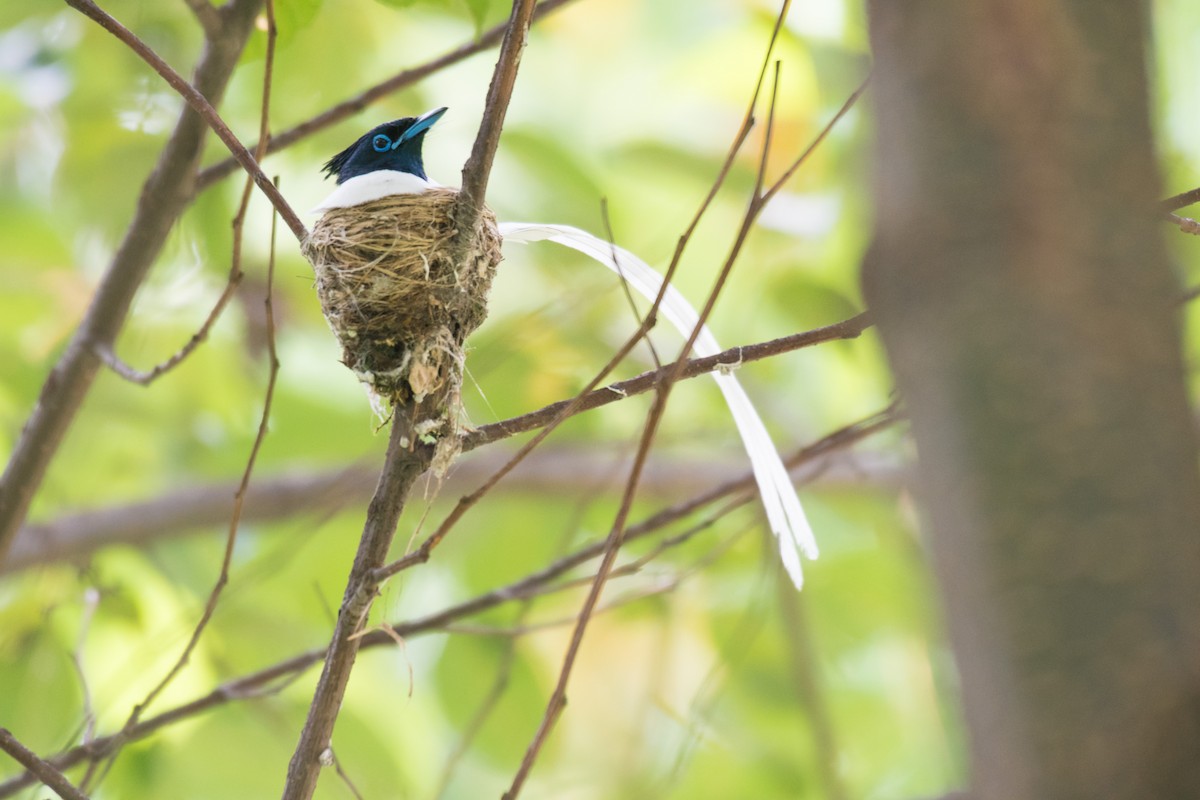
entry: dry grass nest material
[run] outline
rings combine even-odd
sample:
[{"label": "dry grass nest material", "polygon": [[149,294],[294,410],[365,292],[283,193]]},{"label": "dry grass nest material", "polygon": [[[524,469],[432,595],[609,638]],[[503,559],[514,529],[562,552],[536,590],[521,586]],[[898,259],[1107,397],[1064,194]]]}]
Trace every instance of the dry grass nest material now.
[{"label": "dry grass nest material", "polygon": [[448,250],[457,229],[451,216],[458,191],[451,189],[434,189],[421,194],[389,196],[354,207],[331,209],[318,221],[304,244],[304,253],[315,268],[317,292],[326,318],[343,348],[343,361],[376,397],[388,400],[394,407],[441,396],[447,409],[456,412],[462,377],[465,338],[485,320],[489,290],[501,255],[501,242],[493,212],[485,209],[482,230],[461,266],[452,262]]}]

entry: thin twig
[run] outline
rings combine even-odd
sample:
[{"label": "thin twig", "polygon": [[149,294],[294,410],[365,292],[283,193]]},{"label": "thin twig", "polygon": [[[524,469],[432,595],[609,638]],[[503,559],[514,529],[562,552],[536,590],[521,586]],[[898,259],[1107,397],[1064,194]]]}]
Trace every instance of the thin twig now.
[{"label": "thin twig", "polygon": [[535,0],[514,0],[511,14],[507,24],[499,56],[486,97],[482,121],[470,154],[463,167],[461,187],[452,212],[457,231],[449,250],[454,261],[461,262],[477,235],[484,206],[490,174],[532,19]]},{"label": "thin twig", "polygon": [[[657,385],[654,403],[648,415],[622,500],[607,543],[604,555],[591,590],[581,610],[555,687],[543,717],[509,789],[504,796],[504,800],[516,800],[541,749],[563,708],[566,697],[566,687],[588,623],[623,540],[626,519],[636,491],[641,471],[660,422],[673,384],[679,378],[686,359],[712,311],[752,227],[767,199],[761,193],[765,172],[767,155],[765,151],[756,178],[754,192],[728,256],[674,366],[666,372],[663,380]],[[772,45],[789,7],[789,2],[785,0],[777,20]],[[777,72],[770,105],[769,119],[773,121],[778,84]],[[768,123],[763,149],[768,151],[772,133],[772,125]],[[796,165],[814,148],[832,126],[832,122]],[[756,100],[766,67],[765,62],[754,93]]]},{"label": "thin twig", "polygon": [[1168,212],[1165,215],[1168,220],[1178,227],[1183,232],[1192,235],[1200,235],[1200,222],[1192,218],[1184,217]]},{"label": "thin twig", "polygon": [[872,324],[866,312],[828,326],[783,337],[763,343],[732,348],[710,356],[669,363],[660,370],[649,371],[630,379],[597,389],[576,399],[559,401],[523,415],[482,426],[466,435],[463,440],[463,452],[521,433],[537,429],[554,419],[569,405],[573,405],[573,413],[599,408],[654,389],[667,376],[678,369],[678,381],[691,378],[724,368],[736,368],[741,364],[832,341],[856,338]]},{"label": "thin twig", "polygon": [[15,738],[9,730],[0,727],[0,747],[45,785],[55,791],[65,800],[87,800],[87,796],[73,785],[60,771],[28,749]]},{"label": "thin twig", "polygon": [[[587,596],[579,612],[557,681],[548,701],[545,712],[507,791],[502,796],[503,800],[517,799],[551,731],[565,707],[567,686],[589,623],[596,610],[605,584],[609,577],[626,534],[626,525],[650,448],[662,419],[673,383],[678,380],[682,367],[703,327],[722,282],[718,283],[673,366],[664,372],[664,379],[656,385],[654,401],[648,413],[617,512],[605,545],[602,558]],[[776,25],[776,33],[790,4],[785,0]],[[761,73],[755,91],[755,99],[763,79]],[[753,101],[747,119],[753,119]],[[677,262],[681,247],[672,262]],[[774,43],[773,35],[768,51]]]},{"label": "thin twig", "polygon": [[145,371],[138,370],[120,359],[110,345],[98,346],[96,352],[100,359],[108,368],[121,377],[133,383],[145,386],[151,383],[180,364],[207,339],[213,327],[234,295],[244,276],[240,269],[231,271],[223,290],[201,326],[180,349],[166,360]]},{"label": "thin twig", "polygon": [[343,767],[335,752],[331,748],[329,752],[331,757],[332,763],[336,773],[353,796],[358,800],[364,800],[363,796],[359,791]]},{"label": "thin twig", "polygon": [[[508,24],[502,23],[488,30],[481,36],[419,66],[403,70],[391,77],[297,125],[273,135],[266,150],[267,154],[275,153],[360,112],[383,99],[469,57],[489,49],[500,43]],[[202,170],[197,177],[196,190],[201,191],[237,169],[239,164],[235,158],[229,157]],[[534,23],[574,0],[543,0],[534,11]]]},{"label": "thin twig", "polygon": [[[661,369],[662,365],[657,350],[648,334],[655,326],[657,321],[658,305],[654,304],[644,318],[639,313],[638,306],[620,260],[617,255],[616,237],[613,231],[606,198],[601,198],[601,219],[606,239],[610,246],[610,257],[617,271],[618,281],[624,297],[634,318],[639,323],[638,328],[641,338],[645,341],[655,369]],[[661,290],[655,300],[659,304],[666,291]]]},{"label": "thin twig", "polygon": [[83,729],[81,739],[85,745],[92,741],[95,735],[96,718],[93,705],[93,701],[84,665],[84,651],[90,627],[100,600],[100,591],[90,585],[85,591],[83,613],[81,614],[80,629],[72,655],[72,664],[78,679],[82,696],[83,710]]},{"label": "thin twig", "polygon": [[262,170],[254,156],[244,146],[204,96],[139,38],[90,0],[65,0],[66,3],[98,23],[130,48],[160,75],[204,120],[230,151],[239,164],[251,175],[259,188],[275,208],[298,240],[302,242],[308,236],[306,228],[290,205]]},{"label": "thin twig", "polygon": [[1161,201],[1160,205],[1161,209],[1167,212],[1172,212],[1195,203],[1200,202],[1200,187],[1173,196]]},{"label": "thin twig", "polygon": [[825,139],[835,126],[849,111],[857,102],[870,83],[869,74],[848,97],[809,145],[792,163],[767,191],[761,198],[760,204],[764,205],[772,199],[784,186],[808,158]]}]

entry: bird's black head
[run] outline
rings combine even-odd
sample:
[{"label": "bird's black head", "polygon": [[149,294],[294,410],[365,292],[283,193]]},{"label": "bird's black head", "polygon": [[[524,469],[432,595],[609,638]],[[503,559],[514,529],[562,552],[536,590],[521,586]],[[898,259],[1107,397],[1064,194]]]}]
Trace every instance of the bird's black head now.
[{"label": "bird's black head", "polygon": [[324,165],[323,170],[328,176],[335,176],[338,184],[356,176],[382,170],[390,170],[409,173],[427,180],[422,161],[422,146],[424,134],[448,110],[444,107],[430,111],[419,117],[406,117],[382,124],[372,129],[348,148],[332,158]]}]

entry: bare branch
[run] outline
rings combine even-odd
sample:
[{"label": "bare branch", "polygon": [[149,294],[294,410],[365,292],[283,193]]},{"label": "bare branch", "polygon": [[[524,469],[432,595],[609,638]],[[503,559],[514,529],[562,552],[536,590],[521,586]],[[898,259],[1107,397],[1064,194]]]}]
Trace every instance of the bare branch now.
[{"label": "bare branch", "polygon": [[793,162],[768,190],[762,198],[764,204],[777,194],[805,161],[825,139],[833,128],[857,102],[868,86],[870,81],[869,74],[859,86],[847,99],[831,119],[809,145]]},{"label": "bare branch", "polygon": [[1161,209],[1167,212],[1172,212],[1187,206],[1200,202],[1200,187],[1173,196],[1161,201],[1160,205]]},{"label": "bare branch", "polygon": [[[228,579],[245,499],[258,454],[266,437],[279,367],[276,346],[273,301],[273,287],[277,217],[273,214],[265,292],[266,339],[268,354],[268,375],[260,420],[233,503],[220,570],[201,615],[183,651],[168,672],[133,710],[122,729],[123,734],[134,727],[144,712],[187,665],[203,633],[211,620]],[[273,0],[266,0],[267,43],[259,129],[265,131],[269,128],[270,96],[277,31],[275,21]],[[232,223],[233,237],[229,286],[234,286],[241,278],[242,243],[245,220],[253,185],[248,176],[237,213]],[[107,756],[107,763],[111,765],[121,750],[118,744]],[[266,138],[262,138],[260,148],[265,147]]]},{"label": "bare branch", "polygon": [[213,327],[234,295],[243,278],[243,273],[239,269],[231,272],[224,289],[200,327],[180,349],[166,360],[146,371],[138,370],[120,359],[111,345],[97,346],[96,352],[101,361],[111,370],[124,379],[145,387],[180,364],[207,339]]},{"label": "bare branch", "polygon": [[461,188],[452,213],[457,227],[457,233],[450,252],[459,254],[455,261],[460,262],[475,238],[483,210],[488,182],[509,102],[511,98],[521,57],[532,21],[534,0],[514,0],[512,11],[505,31],[500,53],[486,99],[482,122],[469,157],[463,168]]},{"label": "bare branch", "polygon": [[[245,220],[253,187],[253,180],[248,175],[238,210],[233,221],[233,240],[231,263],[226,285],[204,322],[183,347],[169,358],[147,371],[140,371],[121,361],[111,346],[98,347],[97,351],[102,361],[119,376],[140,385],[147,385],[180,364],[205,341],[244,278],[244,273],[241,267],[242,241]],[[273,2],[266,0],[267,41],[265,57],[259,136],[254,155],[255,161],[262,161],[269,141],[269,110],[277,33]],[[207,0],[189,0],[205,9],[214,10]],[[271,305],[268,286],[267,307]]]},{"label": "bare branch", "polygon": [[[661,371],[662,378],[655,388],[656,395],[647,419],[621,503],[606,545],[604,555],[591,589],[580,611],[556,686],[553,691],[544,715],[509,789],[503,796],[504,800],[516,800],[545,741],[564,707],[568,680],[578,654],[587,625],[596,608],[604,585],[625,535],[625,525],[639,482],[641,471],[665,409],[672,385],[681,377],[686,359],[712,311],[740,254],[750,230],[768,199],[761,192],[773,127],[768,123],[764,144],[764,152],[756,178],[754,192],[728,256],[675,364]],[[825,134],[840,117],[840,112],[798,161],[796,166],[819,144]],[[788,10],[789,2],[784,0],[774,30],[778,31]],[[773,88],[769,118],[773,119],[776,92]],[[761,73],[751,108],[751,113],[764,77]],[[775,89],[779,83],[776,71]]]},{"label": "bare branch", "polygon": [[357,636],[370,610],[378,585],[372,574],[384,562],[409,491],[413,483],[428,467],[433,455],[429,448],[410,449],[410,442],[415,441],[414,426],[417,420],[429,418],[437,413],[436,404],[442,399],[435,394],[409,409],[398,409],[393,419],[387,455],[370,505],[359,546],[348,580],[332,638],[305,725],[289,766],[283,797],[287,800],[308,800],[314,791],[321,767],[322,755],[330,745],[332,732],[358,650],[370,636]]},{"label": "bare branch", "polygon": [[1184,217],[1171,213],[1166,213],[1166,218],[1175,225],[1183,232],[1192,235],[1200,235],[1200,222],[1192,218]]},{"label": "bare branch", "polygon": [[[300,739],[290,763],[283,797],[287,800],[308,800],[312,795],[320,772],[322,755],[330,745],[332,733],[362,636],[356,636],[366,619],[380,580],[376,572],[385,561],[399,516],[413,482],[427,469],[433,457],[429,447],[417,447],[416,421],[437,416],[442,399],[437,393],[394,413],[387,456],[350,575],[329,650]],[[463,171],[463,185],[452,211],[458,231],[449,251],[452,262],[463,263],[478,232],[488,178],[534,10],[534,0],[517,0],[508,24],[486,102],[483,121],[473,149]]]},{"label": "bare branch", "polygon": [[87,800],[86,795],[81,792],[58,770],[22,745],[6,728],[0,728],[0,747],[44,784],[56,792],[65,800]]},{"label": "bare branch", "polygon": [[[741,364],[759,360],[783,353],[832,341],[856,338],[872,324],[866,312],[829,326],[787,336],[759,344],[732,348],[716,355],[667,364],[660,370],[646,372],[636,377],[595,390],[581,397],[575,409],[576,413],[604,406],[652,390],[675,369],[679,370],[679,380],[687,379],[723,368],[735,368]],[[467,452],[490,442],[541,427],[557,416],[572,400],[563,400],[530,413],[506,420],[482,426],[464,437],[463,451]]]}]

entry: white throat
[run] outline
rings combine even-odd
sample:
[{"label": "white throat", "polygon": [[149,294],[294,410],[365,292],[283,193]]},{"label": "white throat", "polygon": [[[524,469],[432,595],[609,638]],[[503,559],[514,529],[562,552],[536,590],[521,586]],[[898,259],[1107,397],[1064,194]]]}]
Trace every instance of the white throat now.
[{"label": "white throat", "polygon": [[441,185],[409,173],[390,170],[380,170],[351,178],[336,187],[337,188],[309,213],[319,214],[332,209],[356,206],[391,195],[406,194],[419,194]]}]

